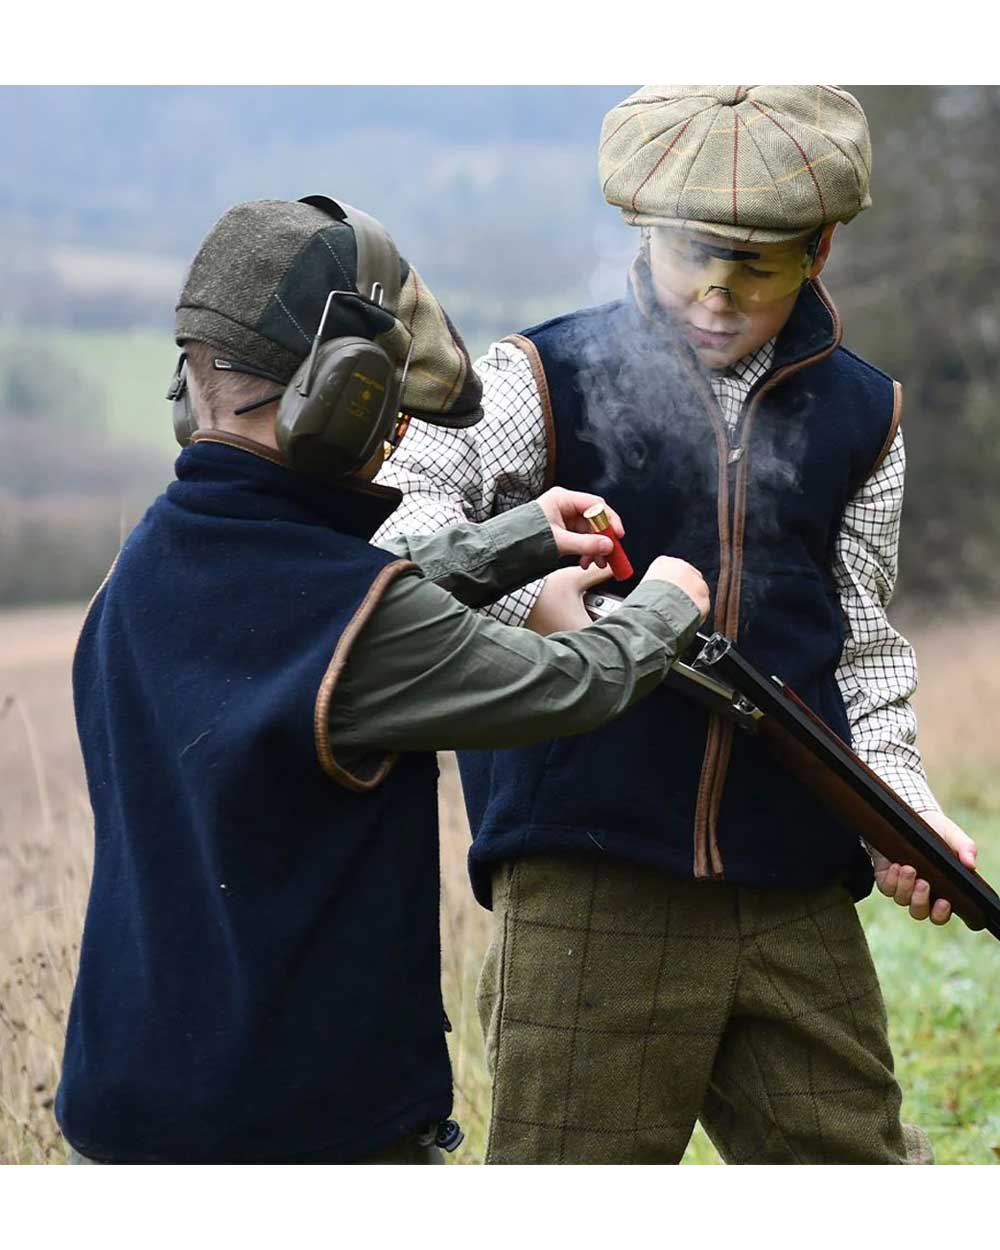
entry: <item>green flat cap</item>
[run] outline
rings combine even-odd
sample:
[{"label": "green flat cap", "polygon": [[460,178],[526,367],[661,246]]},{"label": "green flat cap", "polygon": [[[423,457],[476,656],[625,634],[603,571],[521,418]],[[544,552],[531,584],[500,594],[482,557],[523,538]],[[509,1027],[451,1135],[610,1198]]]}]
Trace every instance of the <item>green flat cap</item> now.
[{"label": "green flat cap", "polygon": [[[242,360],[270,370],[288,381],[308,353],[329,289],[351,287],[356,265],[356,248],[352,230],[338,224],[318,208],[299,202],[263,200],[236,204],[223,215],[203,241],[189,269],[176,309],[175,335],[178,346],[188,339],[201,340]],[[388,316],[380,328],[392,326]]]},{"label": "green flat cap", "polygon": [[[179,346],[192,339],[216,347],[240,361],[264,368],[287,382],[309,353],[330,290],[355,291],[359,253],[353,228],[310,202],[260,200],[238,203],[225,212],[204,239],[188,271],[176,308],[175,339]],[[462,338],[413,266],[400,256],[400,288],[394,316],[376,304],[346,301],[335,305],[328,326],[335,334],[371,336],[401,369],[412,340],[413,350],[401,400],[403,410],[427,422],[462,428],[480,420],[482,389]]]},{"label": "green flat cap", "polygon": [[645,86],[609,111],[604,120],[599,151],[599,173],[603,195],[633,225],[677,225],[747,241],[780,242],[833,222],[847,222],[870,204],[871,147],[867,120],[860,104],[849,92],[834,86],[708,86]]}]

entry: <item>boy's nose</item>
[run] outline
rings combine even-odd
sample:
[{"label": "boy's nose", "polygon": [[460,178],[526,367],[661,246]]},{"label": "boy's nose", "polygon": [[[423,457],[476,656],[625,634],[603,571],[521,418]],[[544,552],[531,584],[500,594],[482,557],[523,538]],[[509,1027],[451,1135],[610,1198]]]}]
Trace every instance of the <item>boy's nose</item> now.
[{"label": "boy's nose", "polygon": [[728,287],[716,285],[712,285],[705,290],[701,297],[700,302],[713,311],[727,311],[733,304],[732,293]]}]

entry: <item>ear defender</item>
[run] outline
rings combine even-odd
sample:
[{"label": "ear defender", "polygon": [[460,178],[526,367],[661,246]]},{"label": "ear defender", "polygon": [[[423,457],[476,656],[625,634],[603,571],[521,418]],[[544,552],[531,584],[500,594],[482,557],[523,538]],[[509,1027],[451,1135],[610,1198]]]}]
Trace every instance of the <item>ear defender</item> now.
[{"label": "ear defender", "polygon": [[[279,447],[292,467],[326,477],[344,477],[365,465],[391,437],[397,424],[399,399],[403,383],[386,351],[367,338],[352,336],[325,338],[326,326],[336,299],[374,304],[395,316],[400,290],[400,260],[392,239],[375,218],[325,196],[307,196],[302,201],[351,226],[357,246],[356,291],[330,291],[308,359],[297,370],[280,401],[274,429]],[[404,378],[409,362],[409,354],[403,369]]]},{"label": "ear defender", "polygon": [[198,428],[198,424],[190,402],[190,394],[187,383],[187,355],[183,351],[179,357],[177,365],[166,396],[172,403],[174,435],[182,448],[187,446]]},{"label": "ear defender", "polygon": [[393,362],[382,348],[366,338],[345,336],[323,341],[323,332],[335,298],[359,298],[351,293],[331,291],[309,357],[298,369],[281,398],[274,428],[278,446],[293,467],[326,477],[344,477],[366,464],[390,437],[397,421],[400,387]]}]

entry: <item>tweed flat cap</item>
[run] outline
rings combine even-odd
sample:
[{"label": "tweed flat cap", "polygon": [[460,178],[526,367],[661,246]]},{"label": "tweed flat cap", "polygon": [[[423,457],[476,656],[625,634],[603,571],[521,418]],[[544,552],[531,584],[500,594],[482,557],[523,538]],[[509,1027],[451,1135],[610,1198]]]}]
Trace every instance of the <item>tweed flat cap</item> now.
[{"label": "tweed flat cap", "polygon": [[599,175],[604,196],[633,225],[680,225],[746,241],[773,242],[787,240],[831,222],[847,222],[870,204],[871,147],[867,121],[862,107],[850,93],[834,86],[710,86],[645,86],[609,111],[604,120],[599,151]]},{"label": "tweed flat cap", "polygon": [[[205,342],[247,363],[269,370],[287,382],[309,352],[330,290],[354,291],[357,279],[357,246],[353,229],[312,204],[299,201],[259,200],[236,204],[221,217],[203,241],[188,271],[176,309],[175,338],[179,346],[189,339]],[[401,369],[412,339],[413,350],[400,407],[415,417],[441,425],[463,428],[480,420],[482,389],[462,339],[413,266],[400,257],[400,293],[394,317],[378,306],[348,300],[334,306],[335,334],[371,336]]]}]

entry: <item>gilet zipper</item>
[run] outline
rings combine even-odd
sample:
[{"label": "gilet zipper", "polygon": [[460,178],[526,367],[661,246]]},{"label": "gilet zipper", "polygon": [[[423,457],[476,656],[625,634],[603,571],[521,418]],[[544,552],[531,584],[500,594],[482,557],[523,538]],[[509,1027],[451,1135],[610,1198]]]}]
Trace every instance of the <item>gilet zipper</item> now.
[{"label": "gilet zipper", "polygon": [[[713,616],[715,630],[736,641],[738,637],[749,461],[749,443],[754,417],[764,396],[792,374],[832,353],[841,341],[839,317],[817,282],[817,292],[835,321],[833,343],[812,356],[779,368],[749,393],[732,433],[728,429],[713,394],[699,387],[716,436],[719,465],[718,502],[720,569]],[[718,842],[718,819],[735,729],[734,723],[711,714],[697,795],[694,826],[694,878],[723,880],[725,868]]]}]

